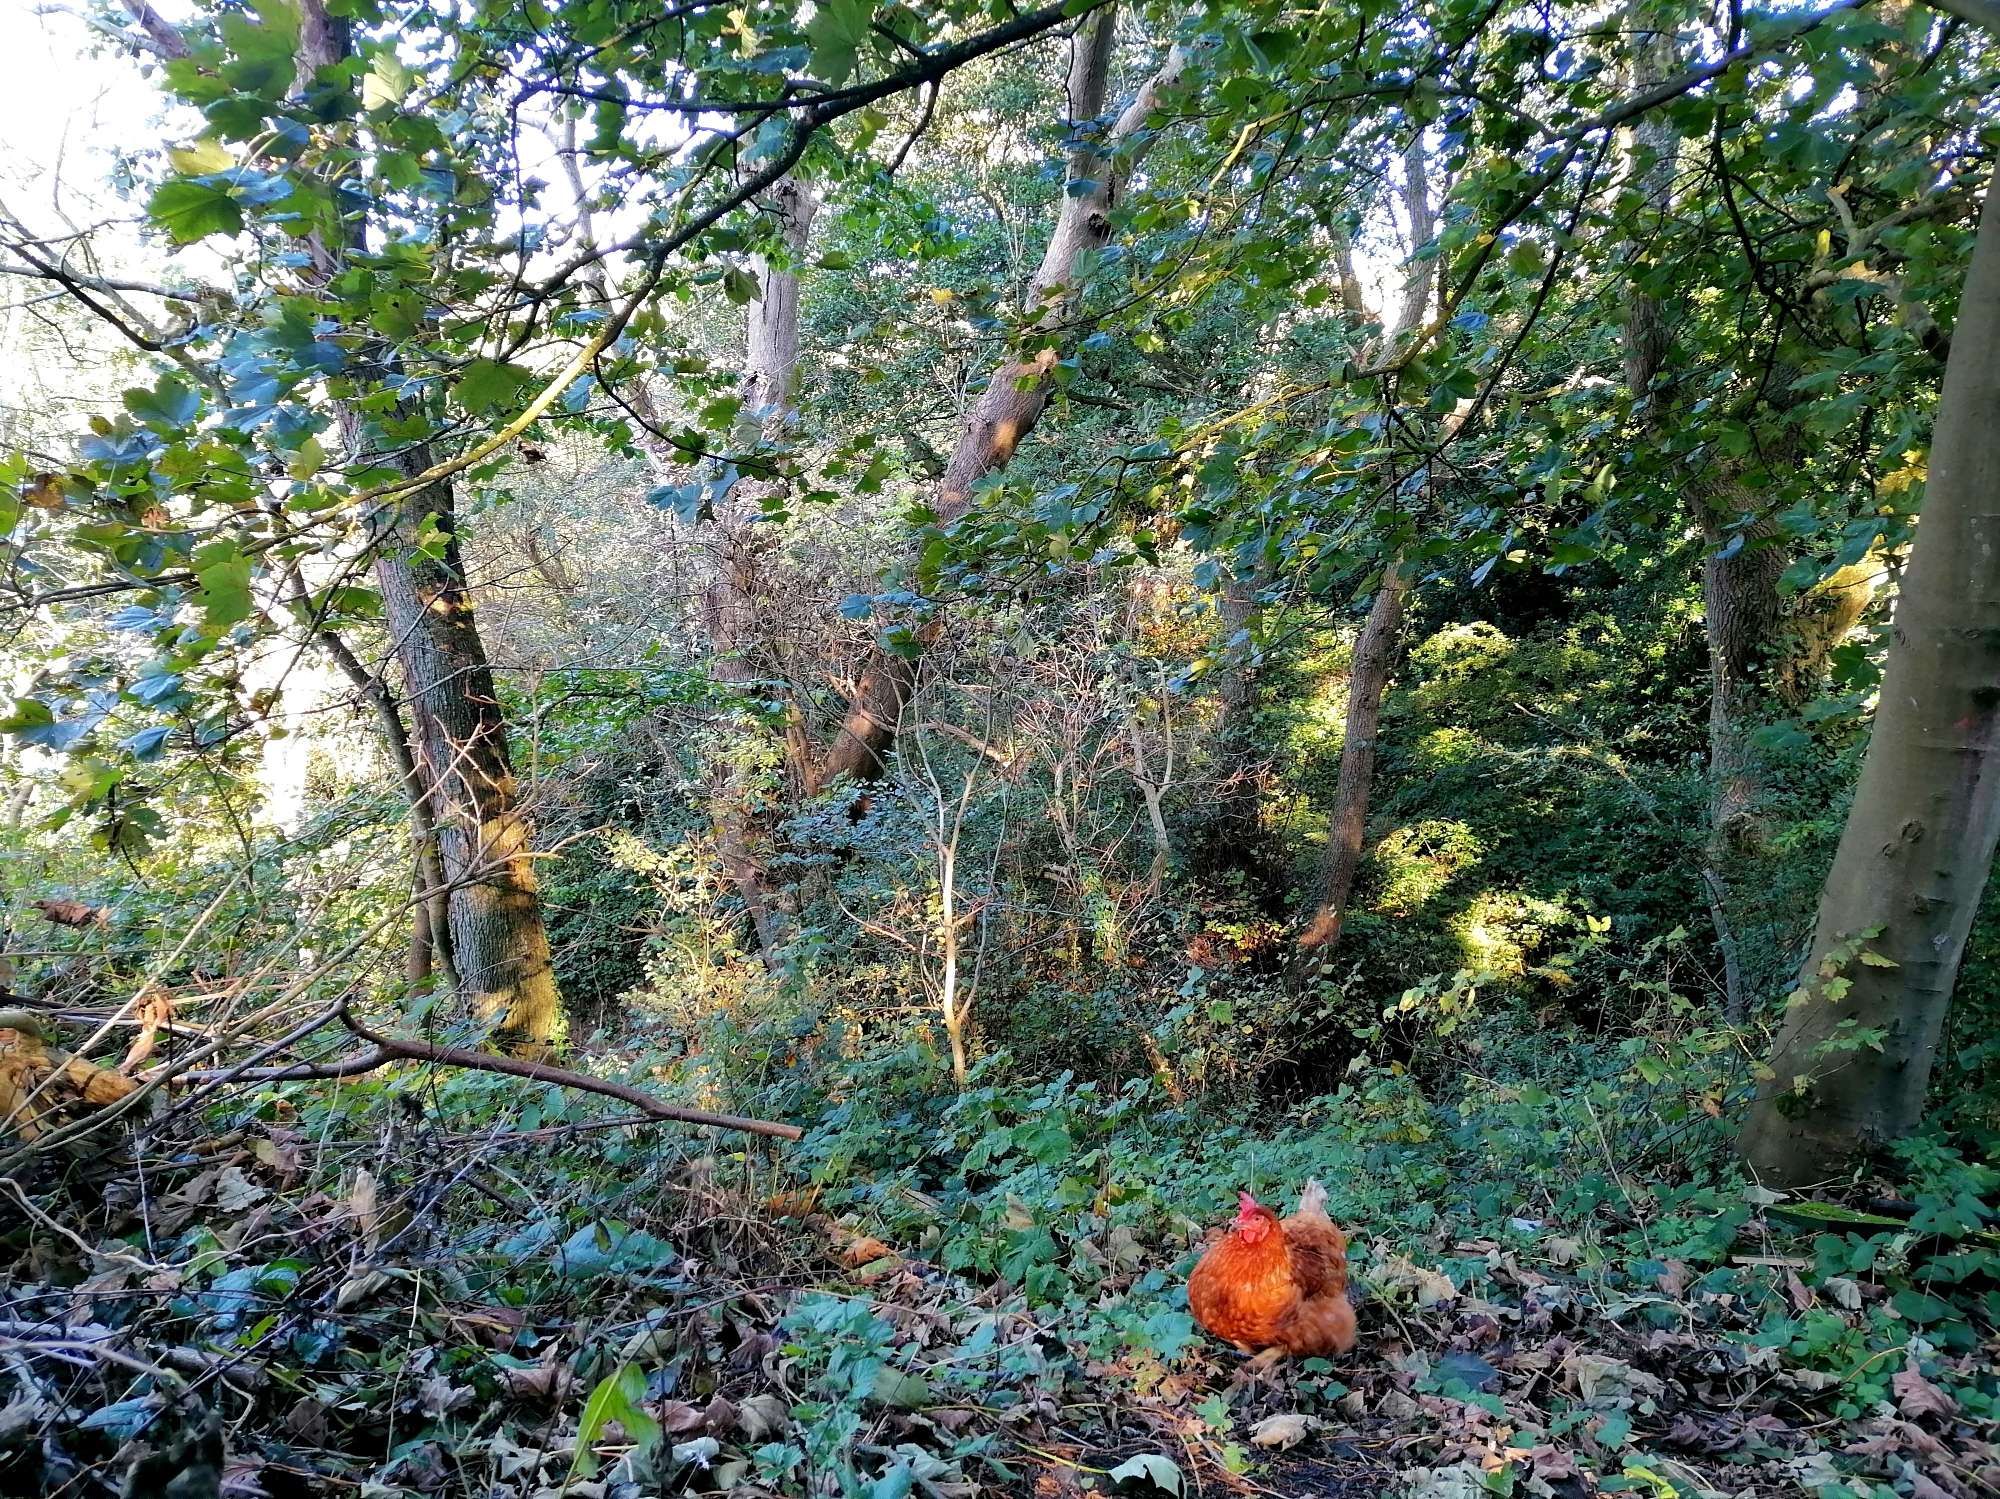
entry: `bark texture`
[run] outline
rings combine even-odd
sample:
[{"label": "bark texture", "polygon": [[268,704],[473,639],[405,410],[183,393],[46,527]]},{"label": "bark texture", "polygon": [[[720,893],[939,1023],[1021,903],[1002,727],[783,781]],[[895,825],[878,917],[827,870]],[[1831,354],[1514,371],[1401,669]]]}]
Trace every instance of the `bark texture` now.
[{"label": "bark texture", "polygon": [[[1963,949],[2000,839],[2000,432],[2000,212],[1989,190],[1952,344],[1934,433],[1925,501],[1897,605],[1875,722],[1856,795],[1822,899],[1804,982],[1780,1025],[1771,1064],[1776,1076],[1757,1097],[1740,1140],[1745,1159],[1760,1176],[1783,1185],[1804,1184],[1846,1171],[1867,1153],[1917,1126]],[[1859,960],[1863,949],[1893,963],[1888,968]]]},{"label": "bark texture", "polygon": [[[321,648],[375,712],[381,737],[394,763],[410,807],[415,865],[411,931],[405,977],[414,986],[438,972],[448,992],[457,992],[460,984],[450,949],[449,884],[444,874],[431,802],[434,788],[419,771],[417,755],[398,703],[381,677],[370,670],[336,632],[323,628],[315,634]],[[287,577],[295,602],[305,611],[310,605],[302,575],[295,565]]]},{"label": "bark texture", "polygon": [[[1065,194],[1042,260],[1027,291],[1028,331],[1019,348],[993,370],[977,402],[965,417],[932,506],[939,525],[950,525],[969,511],[977,481],[1005,466],[1040,417],[1050,397],[1064,326],[1076,313],[1083,257],[1110,242],[1111,214],[1144,147],[1136,138],[1185,69],[1185,55],[1176,47],[1100,139],[1076,147],[1067,165],[1067,183],[1089,189]],[[916,661],[877,650],[864,667],[839,730],[822,763],[821,782],[878,777],[915,681]],[[1070,119],[1088,123],[1104,114],[1117,12],[1109,6],[1096,13],[1073,41],[1067,94]]]},{"label": "bark texture", "polygon": [[[495,1021],[499,1041],[529,1054],[546,1051],[561,1037],[562,1015],[532,860],[532,829],[519,801],[503,717],[466,583],[456,534],[453,485],[443,480],[385,499],[369,517],[374,574],[411,710],[414,778],[425,789],[412,806],[428,807],[448,898],[449,945],[465,998],[480,1015]],[[319,0],[302,0],[297,62],[301,82],[352,57],[351,25]],[[351,462],[382,461],[413,477],[432,466],[428,447],[380,442],[351,402],[338,406],[344,445]],[[362,241],[358,221],[341,243],[313,242],[313,273],[325,283]]]},{"label": "bark texture", "polygon": [[[800,287],[796,268],[805,248],[818,202],[804,182],[787,178],[766,195],[760,207],[775,215],[787,251],[782,259],[762,258],[756,268],[759,292],[749,309],[741,393],[745,412],[758,420],[767,434],[788,425],[799,350],[798,320]],[[711,670],[717,681],[748,696],[762,680],[758,600],[765,595],[766,543],[754,518],[767,484],[752,479],[739,484],[726,511],[715,518],[716,565],[704,595],[704,617],[713,653]],[[773,887],[767,867],[768,829],[756,801],[758,777],[738,758],[726,758],[719,767],[712,795],[712,819],[720,861],[744,902],[767,960],[787,939],[790,922],[781,891]],[[735,727],[745,737],[762,733],[745,719]]]},{"label": "bark texture", "polygon": [[[532,860],[532,827],[519,801],[503,716],[466,585],[454,526],[452,489],[449,483],[430,485],[389,502],[374,518],[375,578],[411,708],[416,774],[427,790],[448,896],[450,947],[466,998],[480,1015],[495,1020],[506,1044],[531,1053],[545,1050],[561,1037],[562,1015]],[[397,461],[413,474],[428,466],[429,455],[421,446]],[[421,550],[414,543],[430,518],[444,545]],[[361,452],[366,440],[349,419],[349,452]]]},{"label": "bark texture", "polygon": [[1311,961],[1337,941],[1366,846],[1366,825],[1378,744],[1381,708],[1401,630],[1408,583],[1399,553],[1385,569],[1365,625],[1357,638],[1348,685],[1348,706],[1338,781],[1327,846],[1313,898],[1312,915],[1296,942],[1302,959]]},{"label": "bark texture", "polygon": [[[1762,770],[1752,735],[1769,714],[1765,679],[1781,616],[1778,583],[1787,562],[1768,520],[1753,520],[1738,538],[1727,526],[1754,499],[1727,478],[1704,485],[1690,475],[1682,485],[1686,509],[1703,540],[1704,626],[1710,666],[1709,817],[1701,877],[1724,969],[1725,1014],[1740,1020],[1748,1010],[1726,872],[1733,850],[1751,845],[1763,788]],[[1627,295],[1624,324],[1624,365],[1627,384],[1648,433],[1665,434],[1676,399],[1665,369],[1674,347],[1663,303],[1635,280]],[[1671,121],[1657,114],[1643,118],[1631,133],[1626,162],[1633,186],[1645,204],[1647,221],[1657,229],[1668,215],[1682,141]],[[1679,61],[1673,36],[1653,30],[1638,40],[1635,85],[1646,87],[1674,75]],[[1645,259],[1651,250],[1635,245],[1634,261]]]}]

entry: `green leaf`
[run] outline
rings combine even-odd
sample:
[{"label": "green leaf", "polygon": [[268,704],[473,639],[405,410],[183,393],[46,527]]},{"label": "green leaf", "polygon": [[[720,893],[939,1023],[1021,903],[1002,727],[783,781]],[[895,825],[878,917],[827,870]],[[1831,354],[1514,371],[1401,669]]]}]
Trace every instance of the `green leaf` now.
[{"label": "green leaf", "polygon": [[1110,1470],[1108,1476],[1116,1483],[1142,1483],[1177,1496],[1184,1492],[1185,1482],[1181,1469],[1171,1459],[1159,1454],[1145,1453],[1136,1455]]},{"label": "green leaf", "polygon": [[235,158],[222,142],[212,137],[204,137],[186,146],[169,148],[166,155],[176,172],[188,178],[227,171],[235,165]]},{"label": "green leaf", "polygon": [[881,1404],[902,1409],[916,1409],[922,1407],[929,1397],[929,1387],[923,1378],[883,1365],[876,1376],[869,1393],[871,1399]]},{"label": "green leaf", "polygon": [[365,112],[372,113],[399,105],[407,95],[412,81],[411,71],[391,50],[385,49],[371,59],[370,70],[362,82],[362,107]]},{"label": "green leaf", "polygon": [[453,398],[467,413],[480,414],[512,401],[530,377],[520,369],[491,359],[479,358],[467,365],[453,389]]},{"label": "green leaf", "polygon": [[737,305],[746,305],[756,298],[759,291],[758,282],[752,274],[739,268],[731,267],[723,272],[723,288],[730,301]]},{"label": "green leaf", "polygon": [[241,552],[235,540],[223,539],[209,542],[195,550],[193,564],[199,583],[196,600],[202,611],[207,632],[216,635],[251,613],[251,562]]},{"label": "green leaf", "polygon": [[412,291],[377,292],[370,300],[370,323],[388,338],[399,340],[414,336],[422,326],[425,308],[422,298]]},{"label": "green leaf", "polygon": [[636,1364],[623,1364],[595,1387],[582,1412],[570,1477],[593,1475],[598,1468],[593,1448],[613,1420],[644,1450],[658,1443],[661,1433],[660,1425],[641,1407],[646,1393],[646,1376]]},{"label": "green leaf", "polygon": [[1506,263],[1510,271],[1523,278],[1540,277],[1546,269],[1546,255],[1540,243],[1533,240],[1520,240],[1510,247],[1506,256]]},{"label": "green leaf", "polygon": [[1897,1313],[1908,1321],[1923,1325],[1943,1320],[1953,1315],[1953,1308],[1942,1299],[1911,1289],[1903,1289],[1895,1293],[1892,1304]]},{"label": "green leaf", "polygon": [[192,179],[175,179],[160,185],[148,202],[148,215],[178,244],[189,244],[213,234],[234,234],[241,231],[244,223],[241,208],[224,187],[210,182]]},{"label": "green leaf", "polygon": [[157,430],[167,430],[187,426],[200,411],[200,394],[176,376],[166,375],[150,390],[136,388],[125,390],[122,400],[127,410],[142,423]]},{"label": "green leaf", "polygon": [[836,85],[846,82],[858,65],[860,48],[868,38],[872,12],[871,0],[821,0],[806,28],[807,39],[811,49],[811,70],[817,78]]}]

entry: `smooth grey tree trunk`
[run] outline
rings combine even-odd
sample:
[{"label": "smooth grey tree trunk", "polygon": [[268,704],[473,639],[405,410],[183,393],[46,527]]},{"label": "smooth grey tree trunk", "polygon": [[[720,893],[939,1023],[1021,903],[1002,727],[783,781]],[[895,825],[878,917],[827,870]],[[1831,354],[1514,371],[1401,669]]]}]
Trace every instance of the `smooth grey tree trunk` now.
[{"label": "smooth grey tree trunk", "polygon": [[1301,961],[1315,961],[1337,941],[1365,850],[1366,823],[1377,751],[1382,704],[1401,630],[1408,582],[1400,552],[1385,569],[1364,627],[1357,638],[1348,685],[1348,704],[1340,767],[1327,844],[1308,921],[1296,942]]},{"label": "smooth grey tree trunk", "polygon": [[[1402,634],[1409,580],[1400,549],[1386,565],[1367,619],[1356,640],[1348,685],[1348,704],[1341,759],[1325,852],[1308,898],[1308,916],[1294,943],[1294,974],[1310,974],[1338,940],[1366,848],[1366,828],[1378,748],[1381,710]],[[1435,236],[1439,199],[1432,196],[1427,152],[1420,132],[1407,148],[1402,195],[1413,258]],[[1406,269],[1400,309],[1377,346],[1386,349],[1422,322],[1435,294],[1437,259],[1412,258]],[[1366,316],[1345,245],[1337,247],[1339,274],[1349,317]]]},{"label": "smooth grey tree trunk", "polygon": [[1871,1152],[1918,1125],[1963,949],[2000,839],[2000,209],[1989,189],[1952,342],[1930,454],[1926,495],[1897,604],[1873,730],[1857,791],[1821,901],[1811,955],[1776,1037],[1769,1080],[1756,1098],[1739,1145],[1756,1174],[1780,1185],[1805,1184],[1847,1172]]}]

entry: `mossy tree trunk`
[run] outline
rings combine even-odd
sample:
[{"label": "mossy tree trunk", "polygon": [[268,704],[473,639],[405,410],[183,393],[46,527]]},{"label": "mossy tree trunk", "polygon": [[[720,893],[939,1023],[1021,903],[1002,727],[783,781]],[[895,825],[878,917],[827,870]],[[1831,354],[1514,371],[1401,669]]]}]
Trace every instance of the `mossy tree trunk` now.
[{"label": "mossy tree trunk", "polygon": [[[450,948],[466,999],[479,1014],[495,1020],[507,1045],[524,1052],[544,1052],[561,1037],[562,1015],[532,859],[532,828],[518,795],[504,719],[466,584],[455,527],[452,486],[434,483],[390,502],[375,518],[375,577],[412,713],[417,780],[425,789],[449,897]],[[428,528],[443,539],[419,549],[414,539]],[[350,453],[360,453],[360,432],[350,430]],[[420,448],[406,461],[416,464],[425,456]]]},{"label": "mossy tree trunk", "polygon": [[[496,1040],[527,1055],[546,1052],[561,1038],[563,1019],[532,859],[532,830],[516,786],[502,710],[468,590],[456,528],[454,487],[447,479],[407,489],[382,500],[369,518],[374,578],[384,600],[384,618],[411,710],[417,805],[428,809],[448,897],[449,946],[466,1003],[496,1024]],[[297,64],[301,85],[320,72],[345,65],[353,56],[351,23],[320,0],[301,0]],[[358,466],[387,463],[411,478],[428,470],[433,458],[427,445],[383,441],[353,401],[337,403],[347,459]],[[363,226],[351,220],[340,240],[312,239],[313,275],[321,284],[333,280],[351,252],[363,246]]]}]

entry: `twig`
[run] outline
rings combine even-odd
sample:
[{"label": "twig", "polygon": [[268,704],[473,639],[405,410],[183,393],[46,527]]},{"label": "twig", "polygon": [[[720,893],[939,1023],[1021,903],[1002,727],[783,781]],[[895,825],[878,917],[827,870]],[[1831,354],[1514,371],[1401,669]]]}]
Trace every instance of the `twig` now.
[{"label": "twig", "polygon": [[367,1071],[393,1060],[410,1060],[514,1076],[621,1099],[656,1119],[692,1123],[796,1141],[803,1137],[803,1130],[795,1125],[693,1109],[661,1102],[638,1088],[547,1064],[461,1048],[436,1045],[382,1035],[358,1020],[343,1006],[339,1018],[356,1035],[376,1046],[376,1055],[353,1058],[346,1063],[353,1071]]}]

